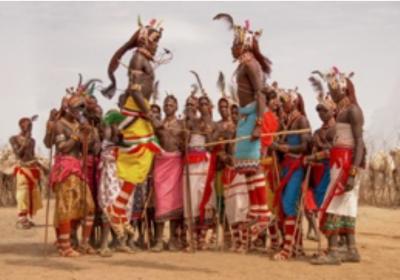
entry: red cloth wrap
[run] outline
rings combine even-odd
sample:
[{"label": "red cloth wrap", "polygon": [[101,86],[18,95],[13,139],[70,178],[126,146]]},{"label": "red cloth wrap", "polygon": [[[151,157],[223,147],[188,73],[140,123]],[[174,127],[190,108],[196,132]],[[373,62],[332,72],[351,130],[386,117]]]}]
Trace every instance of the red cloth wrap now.
[{"label": "red cloth wrap", "polygon": [[320,182],[324,173],[324,165],[320,163],[313,163],[311,169],[311,179],[310,186],[307,191],[305,198],[305,209],[309,211],[314,211],[318,210],[318,208],[315,201],[313,190]]},{"label": "red cloth wrap", "polygon": [[282,205],[281,206],[282,194],[286,186],[294,172],[301,166],[303,161],[303,157],[296,158],[286,154],[282,163],[282,169],[287,169],[285,176],[280,180],[280,184],[276,192],[273,203],[274,207],[280,207],[277,209],[280,209],[279,213],[283,213],[283,209],[281,209]]},{"label": "red cloth wrap", "polygon": [[[333,147],[330,152],[330,167],[341,168],[341,173],[337,179],[336,178],[335,184],[327,194],[326,192],[326,198],[325,198],[320,210],[321,212],[321,219],[320,224],[323,225],[325,221],[326,217],[326,211],[334,196],[340,195],[345,192],[345,188],[349,175],[352,164],[353,153],[353,149],[349,148],[337,147]],[[333,180],[333,178],[330,179]]]},{"label": "red cloth wrap", "polygon": [[73,174],[77,176],[82,180],[86,181],[86,177],[83,172],[80,160],[72,156],[66,155],[57,155],[55,158],[55,162],[52,168],[49,178],[49,186],[54,189],[55,185],[62,182],[69,176]]},{"label": "red cloth wrap", "polygon": [[[33,208],[32,210],[33,204],[33,188],[34,190],[36,184],[40,179],[40,172],[39,168],[34,166],[30,167],[20,167],[18,166],[14,168],[14,176],[15,176],[19,173],[23,175],[27,180],[28,184],[29,200],[29,208],[28,213],[32,218]],[[32,177],[23,170],[23,168],[25,168],[29,169],[32,175]],[[35,183],[34,179],[35,180],[37,181]]]},{"label": "red cloth wrap", "polygon": [[92,155],[88,155],[86,162],[86,176],[91,193],[96,205],[97,208],[97,203],[98,183],[100,178],[99,165],[99,157]]},{"label": "red cloth wrap", "polygon": [[[261,129],[261,133],[263,134],[268,133],[273,133],[277,131],[279,127],[279,124],[278,119],[275,114],[274,112],[269,111],[264,113],[263,118]],[[261,143],[262,147],[267,147],[271,145],[273,141],[273,136],[262,136],[261,139]]]},{"label": "red cloth wrap", "polygon": [[217,156],[218,152],[221,150],[221,146],[216,146],[211,153],[210,163],[209,166],[207,175],[206,184],[203,196],[199,206],[199,214],[200,224],[202,224],[204,220],[205,212],[205,207],[209,200],[210,200],[212,193],[212,186],[216,172]]}]

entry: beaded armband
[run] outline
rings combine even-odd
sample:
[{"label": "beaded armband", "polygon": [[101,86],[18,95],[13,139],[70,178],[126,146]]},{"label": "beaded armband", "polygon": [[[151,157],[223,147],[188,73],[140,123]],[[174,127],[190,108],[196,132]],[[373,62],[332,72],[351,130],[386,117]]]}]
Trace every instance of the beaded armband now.
[{"label": "beaded armband", "polygon": [[133,91],[141,91],[142,90],[142,86],[141,85],[136,83],[137,84],[134,84],[129,88]]},{"label": "beaded armband", "polygon": [[55,141],[57,144],[61,142],[66,141],[66,138],[64,134],[60,134],[55,137]]},{"label": "beaded armband", "polygon": [[353,177],[357,177],[356,176],[358,172],[358,170],[356,166],[352,166],[350,169],[349,174],[349,176]]},{"label": "beaded armband", "polygon": [[73,135],[70,136],[70,138],[77,142],[80,140],[78,136],[73,134]]}]

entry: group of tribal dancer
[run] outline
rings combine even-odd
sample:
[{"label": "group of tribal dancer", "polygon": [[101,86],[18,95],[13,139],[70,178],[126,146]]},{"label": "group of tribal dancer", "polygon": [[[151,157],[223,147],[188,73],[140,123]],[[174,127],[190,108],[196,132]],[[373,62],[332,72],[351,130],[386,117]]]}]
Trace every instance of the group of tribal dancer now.
[{"label": "group of tribal dancer", "polygon": [[[160,22],[152,19],[147,25],[138,20],[139,28],[129,40],[112,56],[108,69],[111,85],[101,88],[102,95],[111,99],[117,90],[115,72],[120,65],[127,67],[129,79],[128,87],[118,97],[118,108],[104,113],[93,94],[100,80],[92,79],[84,82],[81,75],[78,85],[67,89],[60,108],[52,110],[49,117],[44,142],[51,152],[49,185],[55,197],[54,224],[56,239],[55,245],[61,256],[70,257],[97,253],[102,256],[111,256],[114,251],[130,253],[143,246],[155,252],[204,250],[217,247],[235,252],[247,252],[263,248],[270,252],[273,260],[286,260],[305,256],[303,248],[302,219],[306,218],[309,224],[307,239],[320,239],[320,231],[326,236],[328,248],[309,258],[312,264],[336,264],[361,261],[355,243],[355,228],[358,194],[357,173],[364,166],[365,150],[363,139],[363,113],[357,102],[351,74],[346,75],[333,66],[328,72],[314,71],[309,79],[318,99],[316,110],[322,122],[321,127],[312,134],[305,110],[302,95],[295,89],[283,89],[275,81],[270,85],[265,81],[271,72],[271,61],[261,53],[259,43],[260,31],[252,31],[247,20],[244,25],[237,25],[229,14],[218,14],[213,19],[225,21],[234,35],[231,52],[238,65],[235,73],[236,89],[227,94],[222,72],[216,81],[222,95],[218,102],[219,121],[214,121],[212,115],[213,105],[196,72],[192,71],[198,81],[186,100],[182,116],[177,116],[178,100],[174,95],[166,93],[162,109],[152,97],[157,91],[154,69],[172,58],[168,49],[161,56],[156,56],[163,29]],[[34,154],[35,141],[31,136],[33,118],[22,118],[19,123],[22,132],[9,141],[20,162],[14,172],[17,179],[18,227],[28,229],[34,225],[31,218],[42,206],[39,186],[40,172]],[[128,50],[135,50],[128,66],[119,61]],[[164,225],[169,222],[169,241],[164,242]]]}]

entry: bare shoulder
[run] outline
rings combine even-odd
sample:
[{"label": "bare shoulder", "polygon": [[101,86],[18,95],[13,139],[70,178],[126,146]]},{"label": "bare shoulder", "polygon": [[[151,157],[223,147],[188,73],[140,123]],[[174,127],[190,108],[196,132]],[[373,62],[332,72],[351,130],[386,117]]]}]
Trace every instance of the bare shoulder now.
[{"label": "bare shoulder", "polygon": [[261,66],[258,61],[254,58],[250,58],[252,59],[249,59],[244,62],[243,61],[244,68],[248,71],[256,71],[261,70]]},{"label": "bare shoulder", "polygon": [[310,128],[310,125],[308,120],[307,117],[303,116],[299,117],[299,118],[296,123],[296,128],[301,129]]},{"label": "bare shoulder", "polygon": [[63,122],[62,124],[62,119],[58,120],[57,120],[54,127],[55,134],[58,134],[63,133],[64,127]]},{"label": "bare shoulder", "polygon": [[323,129],[319,128],[315,130],[313,134],[313,137],[317,137],[321,132],[321,130]]},{"label": "bare shoulder", "polygon": [[12,144],[17,143],[17,141],[18,135],[14,135],[9,138],[9,142]]},{"label": "bare shoulder", "polygon": [[352,122],[363,123],[364,121],[363,111],[362,110],[359,105],[354,104],[349,108],[348,112],[349,120]]}]

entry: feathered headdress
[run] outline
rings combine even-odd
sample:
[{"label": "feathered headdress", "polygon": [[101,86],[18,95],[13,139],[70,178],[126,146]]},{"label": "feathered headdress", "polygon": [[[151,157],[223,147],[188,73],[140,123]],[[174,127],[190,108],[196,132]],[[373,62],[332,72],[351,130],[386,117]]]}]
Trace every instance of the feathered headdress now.
[{"label": "feathered headdress", "polygon": [[96,83],[101,83],[103,82],[99,79],[90,79],[84,83],[83,82],[83,77],[81,73],[79,73],[79,78],[78,83],[76,87],[70,87],[66,89],[66,93],[67,97],[70,97],[74,95],[93,96],[94,96],[94,94]]},{"label": "feathered headdress", "polygon": [[236,95],[236,92],[233,86],[231,84],[229,87],[229,92],[227,93],[225,78],[225,77],[222,71],[220,71],[218,77],[217,83],[217,87],[219,90],[222,96],[219,100],[218,103],[224,100],[230,105],[239,103],[238,102],[238,99]]},{"label": "feathered headdress", "polygon": [[228,97],[226,93],[226,86],[224,74],[220,70],[217,82],[217,86],[219,90],[222,95],[223,98],[227,99]]},{"label": "feathered headdress", "polygon": [[22,123],[27,122],[33,123],[34,122],[38,119],[38,115],[36,115],[38,114],[34,115],[31,117],[24,117],[20,119],[18,123],[19,123],[19,126],[23,125],[22,124]]},{"label": "feathered headdress", "polygon": [[272,72],[271,67],[272,63],[270,59],[262,54],[259,46],[258,41],[262,34],[262,30],[254,31],[250,30],[250,20],[245,20],[244,26],[236,25],[232,17],[232,16],[226,13],[218,13],[212,20],[223,20],[228,24],[228,28],[234,32],[234,45],[238,45],[241,46],[242,50],[250,50],[253,54],[256,59],[260,64],[264,73],[268,75]]},{"label": "feathered headdress", "polygon": [[237,95],[237,91],[235,87],[231,84],[230,84],[229,88],[230,98],[232,102],[232,106],[234,103],[234,105],[238,105],[239,104],[239,100]]},{"label": "feathered headdress", "polygon": [[154,19],[150,20],[150,22],[144,26],[139,15],[137,21],[139,29],[134,33],[128,41],[115,52],[110,61],[108,68],[108,75],[111,82],[109,86],[105,88],[101,91],[104,96],[110,99],[115,95],[116,89],[116,81],[114,73],[118,68],[122,57],[128,50],[138,47],[142,46],[146,46],[149,42],[161,37],[163,29],[161,26],[162,21],[158,21]]},{"label": "feathered headdress", "polygon": [[296,102],[298,99],[299,98],[298,89],[296,86],[294,89],[282,89],[284,88],[277,89],[277,91],[281,100],[282,100],[286,103],[287,102]]},{"label": "feathered headdress", "polygon": [[347,90],[348,86],[348,80],[349,80],[354,76],[354,72],[351,72],[351,73],[347,75],[344,73],[339,71],[337,67],[333,66],[333,67],[324,73],[321,73],[323,72],[317,70],[312,72],[312,74],[316,74],[326,82],[331,88],[335,90],[338,89],[343,92]]},{"label": "feathered headdress", "polygon": [[207,96],[207,94],[204,88],[201,80],[199,75],[198,74],[198,73],[193,70],[190,70],[190,74],[191,73],[194,75],[197,82],[197,87],[198,85],[197,89],[200,89],[200,91],[203,96]]},{"label": "feathered headdress", "polygon": [[193,102],[197,107],[198,101],[198,97],[196,96],[198,91],[199,91],[199,88],[197,84],[192,84],[191,87],[191,91],[189,96],[186,100],[186,104],[190,103],[188,102]]},{"label": "feathered headdress", "polygon": [[316,93],[316,96],[318,104],[317,106],[322,106],[326,108],[327,110],[331,110],[333,111],[336,109],[336,105],[328,94],[325,93],[323,85],[321,81],[322,80],[320,80],[313,76],[312,75],[309,79],[313,88]]},{"label": "feathered headdress", "polygon": [[237,44],[242,44],[246,47],[252,49],[253,47],[253,40],[257,40],[261,37],[262,33],[262,30],[254,31],[250,30],[250,22],[249,20],[245,20],[244,26],[236,25],[235,24],[232,16],[226,13],[220,13],[215,16],[214,16],[213,20],[223,20],[228,23],[228,26],[229,30],[233,30],[234,34],[234,43]]},{"label": "feathered headdress", "polygon": [[139,14],[138,19],[139,35],[138,37],[139,41],[143,41],[147,46],[148,41],[152,41],[157,37],[155,36],[160,36],[163,30],[162,26],[162,20],[158,21],[155,19],[151,19],[147,25],[143,25],[141,19],[140,15]]}]

